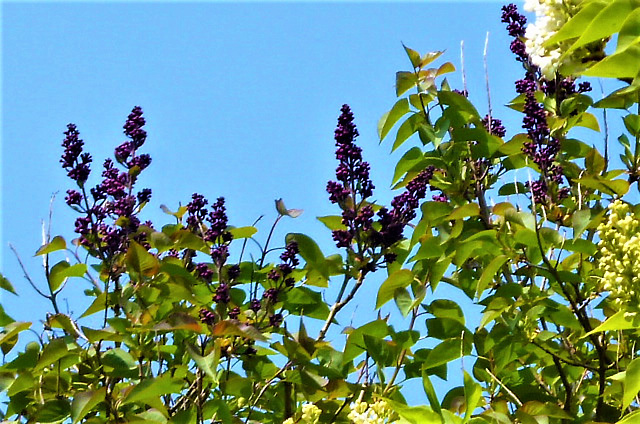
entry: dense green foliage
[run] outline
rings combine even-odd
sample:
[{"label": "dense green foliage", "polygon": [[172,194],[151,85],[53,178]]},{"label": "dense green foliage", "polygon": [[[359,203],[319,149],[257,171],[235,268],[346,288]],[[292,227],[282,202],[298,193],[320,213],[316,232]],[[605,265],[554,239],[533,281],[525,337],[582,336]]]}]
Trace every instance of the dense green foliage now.
[{"label": "dense green foliage", "polygon": [[[452,63],[439,64],[441,52],[423,54],[405,47],[411,67],[396,74],[397,103],[379,121],[380,139],[406,151],[395,166],[393,187],[401,192],[390,207],[369,203],[368,170],[356,145],[349,109],[344,107],[336,140],[343,172],[328,190],[340,215],[318,218],[332,231],[339,248],[328,257],[308,235],[293,233],[273,248],[272,230],[300,213],[276,201],[278,216],[266,238],[253,226],[228,226],[222,198],[206,210],[204,199],[195,195],[189,204],[172,211],[165,207],[167,224],[140,223],[137,217],[150,198],[143,190],[134,196],[134,186],[151,159],[136,152],[145,141],[141,109],[134,109],[124,129],[132,141],[116,149],[115,162],[105,166],[103,182],[89,189],[89,158],[78,155],[83,148],[74,125],[68,127],[63,165],[77,185],[66,200],[81,216],[76,225],[80,237],[72,243],[56,235],[35,253],[44,257],[47,287],[37,289],[53,305],[38,341],[15,347],[33,323],[15,321],[0,310],[0,344],[5,360],[0,369],[0,388],[7,403],[1,410],[5,422],[258,423],[329,422],[471,423],[634,422],[639,419],[640,365],[640,276],[640,205],[627,202],[640,178],[640,2],[628,0],[564,2],[565,22],[540,46],[560,49],[551,76],[523,58],[525,77],[510,107],[523,113],[526,131],[505,139],[494,116],[483,117],[463,93],[452,90],[443,75],[456,71]],[[374,273],[387,274],[375,292],[377,310],[393,301],[403,319],[378,318],[356,328],[341,326],[340,311],[366,294],[361,289]],[[601,138],[596,112],[604,108],[622,109],[625,133],[615,135],[619,143],[599,151],[592,140],[573,139],[574,127],[587,128]],[[86,278],[88,307],[79,317],[61,313],[56,300],[69,279]],[[582,75],[618,79],[623,87],[596,102],[573,82]],[[432,292],[443,283],[483,308],[481,322],[470,325],[456,299],[433,299]],[[445,394],[435,392],[432,380],[449,378],[447,364],[462,357],[464,369],[458,386]],[[408,406],[401,387],[410,379],[420,379],[424,388],[424,406]],[[308,332],[305,323],[319,321],[317,333]],[[0,288],[15,293],[11,284],[2,276]],[[607,56],[603,47],[611,39],[617,43]],[[621,168],[614,168],[616,147],[620,150]],[[436,197],[423,200],[427,186]],[[420,201],[415,220],[411,204]]]}]

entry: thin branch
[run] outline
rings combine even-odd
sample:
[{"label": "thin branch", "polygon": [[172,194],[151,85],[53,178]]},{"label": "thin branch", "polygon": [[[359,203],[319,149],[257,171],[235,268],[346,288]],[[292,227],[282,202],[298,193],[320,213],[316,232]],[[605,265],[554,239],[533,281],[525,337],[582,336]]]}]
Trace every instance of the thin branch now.
[{"label": "thin branch", "polygon": [[485,371],[490,375],[492,379],[502,387],[512,398],[519,407],[522,407],[523,405],[522,401],[518,398],[516,394],[513,392],[493,374],[490,370],[486,369]]},{"label": "thin branch", "polygon": [[284,366],[277,371],[273,377],[266,381],[255,400],[253,401],[246,418],[244,423],[248,423],[253,407],[255,407],[260,399],[264,394],[273,381],[277,378],[290,367],[293,365],[293,361],[288,361]]},{"label": "thin branch", "polygon": [[487,31],[486,36],[483,57],[484,62],[485,78],[487,95],[488,103],[488,118],[489,116],[488,122],[489,132],[491,133],[492,112],[491,97],[489,80],[488,65],[487,57],[488,55],[489,33]]},{"label": "thin branch", "polygon": [[465,69],[464,52],[464,40],[461,40],[460,45],[460,51],[461,69],[461,73],[463,88],[463,92],[467,92],[466,75]]},{"label": "thin branch", "polygon": [[13,252],[23,272],[24,276],[26,279],[30,284],[35,291],[43,297],[49,299],[51,298],[40,290],[35,284],[29,275],[19,255],[14,246],[10,243],[9,242],[9,247]]},{"label": "thin branch", "polygon": [[352,300],[356,293],[363,283],[366,272],[360,271],[360,274],[354,286],[345,299],[341,300],[342,295],[344,291],[349,280],[346,276],[336,301],[332,307],[323,327],[319,333],[317,341],[320,341],[324,339],[328,330],[337,314],[348,302]]}]

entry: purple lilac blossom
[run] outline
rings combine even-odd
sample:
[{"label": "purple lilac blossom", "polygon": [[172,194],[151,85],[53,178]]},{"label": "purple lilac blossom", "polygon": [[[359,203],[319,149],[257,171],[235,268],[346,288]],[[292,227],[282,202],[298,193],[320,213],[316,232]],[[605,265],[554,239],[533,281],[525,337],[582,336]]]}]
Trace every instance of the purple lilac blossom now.
[{"label": "purple lilac blossom", "polygon": [[[551,135],[547,122],[547,113],[542,104],[537,101],[535,94],[540,89],[547,95],[555,95],[559,100],[576,93],[575,82],[570,78],[564,78],[558,82],[546,80],[541,77],[539,68],[532,63],[524,48],[522,38],[525,32],[526,18],[518,13],[517,8],[513,3],[503,7],[502,22],[508,23],[507,29],[510,36],[514,37],[511,47],[518,61],[522,62],[526,72],[523,79],[516,81],[515,87],[517,92],[524,95],[524,109],[523,128],[527,130],[529,141],[524,143],[522,150],[538,166],[540,173],[538,180],[525,183],[527,187],[531,192],[533,201],[539,204],[546,204],[552,200],[549,191],[549,181],[560,185],[563,181],[563,171],[561,166],[555,164],[560,148],[560,141]],[[557,201],[567,196],[570,190],[561,187],[557,192]],[[577,90],[586,90],[591,87],[587,83]]]},{"label": "purple lilac blossom", "polygon": [[[502,123],[502,121],[498,119],[490,118],[488,114],[482,120],[483,125],[487,131],[491,134],[501,138],[504,138],[506,134],[506,130]],[[491,123],[489,125],[489,119],[491,119]]]},{"label": "purple lilac blossom", "polygon": [[202,323],[209,325],[213,325],[215,322],[215,314],[208,310],[204,308],[201,308],[199,312],[199,316]]},{"label": "purple lilac blossom", "polygon": [[84,141],[79,138],[79,133],[75,124],[68,124],[67,129],[64,133],[65,137],[62,144],[64,151],[60,161],[63,168],[68,172],[67,175],[81,186],[86,182],[90,173],[90,164],[92,160],[90,153],[83,153],[83,149]]}]

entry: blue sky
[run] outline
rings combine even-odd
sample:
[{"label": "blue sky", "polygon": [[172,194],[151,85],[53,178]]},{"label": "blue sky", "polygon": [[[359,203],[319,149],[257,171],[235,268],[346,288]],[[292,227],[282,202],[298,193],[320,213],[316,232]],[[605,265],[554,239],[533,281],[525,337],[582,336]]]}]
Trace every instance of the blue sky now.
[{"label": "blue sky", "polygon": [[[339,213],[327,199],[325,187],[335,168],[333,133],[341,104],[350,103],[360,135],[358,142],[371,165],[377,200],[388,202],[394,194],[389,188],[393,169],[403,150],[390,154],[390,144],[378,144],[376,128],[379,117],[395,103],[395,72],[410,68],[401,43],[421,52],[446,49],[443,59],[460,67],[460,42],[464,39],[467,82],[471,99],[482,113],[486,113],[485,79],[482,64],[486,32],[490,31],[488,60],[494,116],[507,122],[507,138],[520,131],[519,115],[502,106],[514,97],[513,81],[521,76],[521,69],[508,50],[509,40],[500,18],[500,2],[316,3],[133,3],[31,3],[5,2],[2,6],[2,248],[0,271],[15,284],[21,299],[2,293],[2,303],[10,315],[23,320],[38,319],[47,306],[27,284],[7,243],[13,243],[37,283],[45,284],[39,259],[31,257],[41,243],[41,221],[47,217],[52,193],[58,193],[53,205],[52,232],[72,240],[75,215],[64,203],[65,190],[73,187],[59,164],[63,132],[70,121],[76,124],[94,160],[93,184],[97,183],[99,166],[125,138],[121,128],[133,106],[140,105],[146,114],[148,139],[142,150],[152,155],[153,162],[140,179],[139,185],[153,188],[153,198],[144,215],[160,225],[171,221],[158,208],[163,203],[173,210],[197,191],[212,199],[225,196],[231,225],[250,225],[259,215],[266,215],[259,227],[264,238],[275,216],[274,199],[282,197],[288,206],[306,210],[299,219],[283,221],[275,235],[280,242],[286,232],[305,232],[316,239],[326,254],[335,252],[329,231],[314,217]],[[65,291],[71,313],[81,315],[83,281],[70,281]],[[460,72],[448,76],[453,88],[462,88]]]}]

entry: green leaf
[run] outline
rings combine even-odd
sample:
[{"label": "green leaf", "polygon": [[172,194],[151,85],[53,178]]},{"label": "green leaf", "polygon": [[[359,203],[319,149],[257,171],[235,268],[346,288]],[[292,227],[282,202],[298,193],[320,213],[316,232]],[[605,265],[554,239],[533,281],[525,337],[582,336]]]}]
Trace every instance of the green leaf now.
[{"label": "green leaf", "polygon": [[102,311],[106,308],[107,295],[105,291],[96,297],[96,298],[89,307],[79,318],[83,318],[93,314],[97,312]]},{"label": "green leaf", "polygon": [[399,97],[407,91],[417,85],[417,77],[414,72],[400,71],[396,73],[396,96]]},{"label": "green leaf", "polygon": [[329,277],[324,254],[322,252],[313,239],[301,233],[289,233],[286,237],[286,243],[293,241],[297,242],[300,256],[305,260],[308,266],[312,269],[318,270],[325,279]]},{"label": "green leaf", "polygon": [[72,266],[65,260],[63,260],[54,265],[50,270],[48,283],[52,292],[56,292],[68,277],[82,277],[87,271],[87,265],[83,263],[76,264]]},{"label": "green leaf", "polygon": [[127,371],[137,369],[137,364],[134,358],[127,352],[120,348],[113,348],[104,353],[102,357],[102,364],[112,368],[117,371]]},{"label": "green leaf", "polygon": [[466,217],[477,216],[480,212],[480,208],[478,204],[474,203],[469,203],[455,209],[448,217],[447,219],[452,220],[461,219]]},{"label": "green leaf", "polygon": [[432,409],[438,414],[441,415],[441,406],[436,394],[435,390],[430,380],[429,375],[426,368],[423,367],[421,372],[422,376],[423,388],[428,399]]},{"label": "green leaf", "polygon": [[[626,18],[634,9],[634,0],[613,0],[604,8],[600,5],[600,10],[590,21],[588,25],[583,31],[578,39],[565,54],[566,55],[578,48],[594,41],[606,38],[620,30]],[[592,13],[591,9],[589,12]]]},{"label": "green leaf", "polygon": [[372,321],[352,331],[347,338],[346,344],[344,349],[343,360],[345,363],[352,360],[365,351],[364,338],[364,334],[382,339],[388,335],[388,325],[384,320],[378,319],[379,320]]},{"label": "green leaf", "polygon": [[15,295],[17,295],[17,294],[14,288],[8,279],[6,278],[0,273],[0,288],[1,288]]},{"label": "green leaf", "polygon": [[0,327],[4,327],[13,322],[15,322],[15,320],[8,315],[5,311],[2,305],[0,303]]},{"label": "green leaf", "polygon": [[587,3],[580,11],[567,22],[561,26],[559,30],[542,45],[545,47],[550,47],[558,43],[568,39],[580,37],[585,31],[585,29],[604,7],[608,3],[604,1],[593,1]]},{"label": "green leaf", "polygon": [[446,299],[436,299],[427,307],[427,311],[435,317],[441,319],[450,319],[454,320],[465,326],[465,319],[464,314],[461,308],[455,301]]},{"label": "green leaf", "polygon": [[424,161],[424,156],[421,149],[417,147],[413,147],[405,153],[396,165],[392,182],[394,184],[406,173]]},{"label": "green leaf", "polygon": [[38,249],[34,256],[37,256],[51,253],[52,252],[66,249],[66,242],[63,237],[59,236],[55,236],[49,243],[42,246]]},{"label": "green leaf", "polygon": [[406,317],[413,306],[413,300],[409,292],[405,288],[399,287],[394,291],[393,297],[396,304],[403,317]]},{"label": "green leaf", "polygon": [[586,155],[585,160],[585,167],[588,173],[592,175],[600,174],[604,170],[605,166],[605,161],[602,155],[598,151],[598,150],[594,148]]},{"label": "green leaf", "polygon": [[213,399],[211,402],[214,408],[215,415],[213,416],[215,423],[220,421],[224,424],[233,424],[233,416],[230,411],[229,407],[224,399],[219,398],[217,399]]},{"label": "green leaf", "polygon": [[571,223],[574,233],[574,240],[579,238],[582,234],[589,224],[591,220],[591,209],[582,209],[574,212],[571,219]]},{"label": "green leaf", "polygon": [[430,369],[442,364],[446,364],[456,359],[461,357],[461,354],[468,354],[470,350],[461,338],[452,338],[443,341],[434,348],[430,353],[425,363],[429,366]]},{"label": "green leaf", "polygon": [[36,422],[41,423],[57,423],[69,416],[70,412],[70,406],[68,400],[64,399],[53,399],[45,402],[39,409],[34,417]]},{"label": "green leaf", "polygon": [[330,312],[328,305],[323,301],[321,293],[314,291],[307,287],[295,287],[284,294],[284,307],[292,314],[323,320],[327,318]]},{"label": "green leaf", "polygon": [[392,274],[383,282],[378,291],[376,302],[376,309],[378,309],[393,298],[396,289],[401,288],[406,288],[414,279],[414,275],[409,269],[401,269]]},{"label": "green leaf", "polygon": [[73,398],[71,406],[71,417],[74,424],[81,420],[96,406],[101,402],[105,400],[106,391],[106,387],[101,387],[100,389],[76,393]]},{"label": "green leaf", "polygon": [[627,367],[624,382],[623,402],[622,409],[626,409],[633,401],[640,390],[640,358],[636,358],[631,361]]},{"label": "green leaf", "polygon": [[19,334],[19,333],[28,329],[31,327],[31,322],[20,322],[16,321],[8,324],[3,328],[0,334],[0,345],[11,342],[11,340]]},{"label": "green leaf", "polygon": [[580,113],[580,118],[575,125],[593,130],[593,131],[600,132],[599,124],[597,118],[593,114],[586,112]]},{"label": "green leaf", "polygon": [[224,320],[215,324],[212,329],[212,334],[215,336],[237,336],[259,341],[267,341],[266,337],[255,327],[251,325],[240,322],[236,320]]},{"label": "green leaf", "polygon": [[188,209],[186,206],[183,206],[179,207],[178,211],[174,212],[171,211],[166,205],[162,204],[161,203],[160,208],[165,214],[171,215],[177,218],[177,219],[181,219],[184,214],[187,213]]},{"label": "green leaf", "polygon": [[47,325],[53,328],[61,328],[65,330],[68,334],[75,338],[79,337],[81,334],[77,325],[70,317],[62,313],[47,315]]},{"label": "green leaf", "polygon": [[420,113],[415,113],[412,115],[401,124],[397,132],[395,141],[392,148],[392,152],[402,145],[408,138],[418,131],[419,127],[425,123],[424,118]]},{"label": "green leaf", "polygon": [[492,260],[486,267],[483,272],[478,282],[476,290],[476,298],[480,298],[480,297],[487,287],[493,280],[495,276],[502,267],[508,260],[508,256],[504,255],[499,255]]},{"label": "green leaf", "polygon": [[338,215],[327,216],[317,217],[317,219],[325,225],[328,229],[332,230],[346,230],[347,227],[342,223],[342,217]]},{"label": "green leaf", "polygon": [[125,398],[121,404],[126,404],[146,400],[150,398],[157,397],[168,394],[180,393],[184,383],[181,378],[171,377],[168,373],[156,378],[146,378],[139,383],[134,385],[133,388]]},{"label": "green leaf", "polygon": [[427,406],[410,406],[391,400],[385,400],[391,407],[404,421],[400,421],[400,423],[419,424],[439,424],[443,422],[440,415]]},{"label": "green leaf", "polygon": [[506,183],[499,189],[498,194],[501,196],[506,196],[516,194],[520,194],[527,193],[528,191],[523,183],[519,182],[513,183]]},{"label": "green leaf", "polygon": [[135,271],[137,274],[147,276],[152,276],[158,273],[160,266],[157,258],[146,250],[143,246],[131,240],[126,256],[126,262],[129,269]]},{"label": "green leaf", "polygon": [[378,124],[378,133],[380,141],[384,140],[389,132],[398,121],[401,117],[410,112],[409,103],[406,98],[400,98],[395,104],[390,111],[389,111],[382,116]]},{"label": "green leaf", "polygon": [[481,400],[482,390],[481,386],[473,380],[471,376],[464,370],[464,389],[466,404],[464,419],[465,423],[469,421],[473,412],[479,405]]},{"label": "green leaf", "polygon": [[234,239],[244,239],[252,237],[253,235],[257,233],[257,229],[255,227],[251,226],[243,226],[245,227],[241,227],[231,228],[229,231],[232,235]]},{"label": "green leaf", "polygon": [[618,40],[616,48],[616,52],[622,51],[634,43],[638,41],[638,37],[640,37],[640,8],[636,8],[632,13],[627,16],[622,26],[618,35]]},{"label": "green leaf", "polygon": [[[287,209],[282,198],[275,200],[276,205],[276,209],[280,215],[284,216],[288,216],[292,218],[296,218],[302,214],[305,211],[301,209]],[[256,229],[251,235],[255,234],[258,230]],[[245,228],[255,228],[253,227],[242,227]],[[240,238],[249,238],[247,237],[237,237]]]},{"label": "green leaf", "polygon": [[44,348],[41,355],[40,354],[40,359],[34,368],[37,370],[43,369],[48,366],[55,363],[70,353],[67,347],[67,341],[63,338],[58,338],[50,341]]},{"label": "green leaf", "polygon": [[421,59],[421,58],[420,54],[416,51],[402,44],[410,60],[413,67],[416,68],[420,67]]},{"label": "green leaf", "polygon": [[629,114],[623,118],[624,123],[627,130],[632,136],[636,137],[640,136],[640,115],[634,114]]},{"label": "green leaf", "polygon": [[614,314],[601,324],[583,336],[585,337],[595,333],[607,331],[615,331],[640,328],[640,315],[635,312],[629,312],[622,310]]},{"label": "green leaf", "polygon": [[443,51],[436,51],[432,52],[428,52],[423,55],[420,65],[420,69],[431,63],[438,58],[445,52]]},{"label": "green leaf", "polygon": [[640,423],[640,410],[637,410],[623,417],[621,420],[617,421],[617,424],[636,424]]},{"label": "green leaf", "polygon": [[620,52],[609,56],[598,62],[586,71],[581,74],[585,76],[609,78],[635,78],[638,74],[640,70],[640,43],[637,43]]},{"label": "green leaf", "polygon": [[154,231],[149,235],[149,240],[151,247],[156,249],[160,253],[168,250],[172,247],[174,243],[169,236],[162,232]]}]

